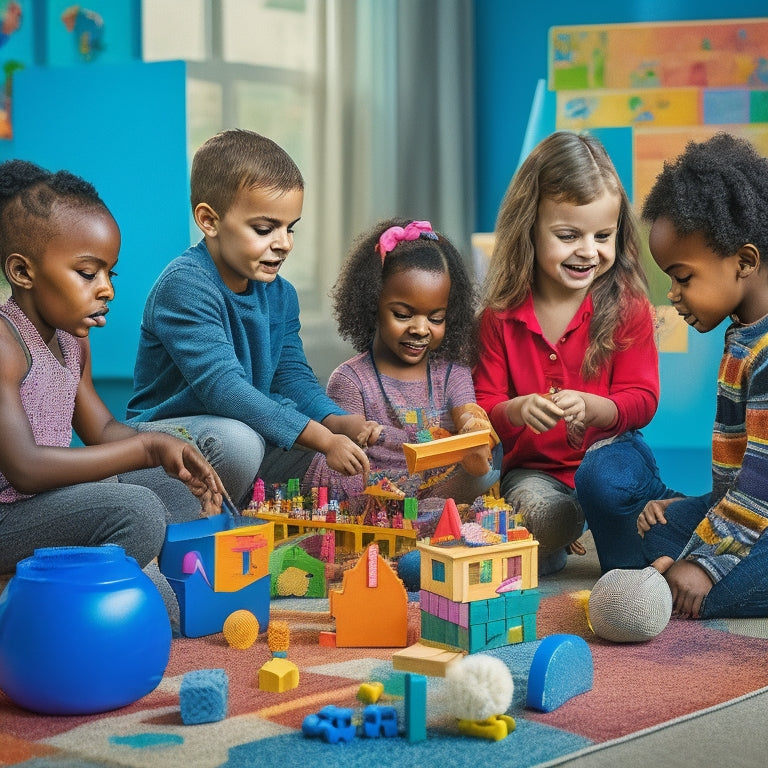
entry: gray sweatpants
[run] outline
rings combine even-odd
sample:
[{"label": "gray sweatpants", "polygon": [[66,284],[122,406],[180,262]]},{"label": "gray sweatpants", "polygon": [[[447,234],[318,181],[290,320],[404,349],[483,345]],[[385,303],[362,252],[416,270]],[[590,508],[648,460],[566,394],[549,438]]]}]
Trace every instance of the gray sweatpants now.
[{"label": "gray sweatpants", "polygon": [[188,521],[197,518],[200,512],[200,503],[184,484],[168,476],[160,467],[127,473],[101,482],[85,483],[49,491],[10,504],[0,504],[0,573],[13,573],[17,562],[32,555],[35,548],[70,546],[96,546],[108,543],[119,545],[143,568],[160,553],[167,523]]}]

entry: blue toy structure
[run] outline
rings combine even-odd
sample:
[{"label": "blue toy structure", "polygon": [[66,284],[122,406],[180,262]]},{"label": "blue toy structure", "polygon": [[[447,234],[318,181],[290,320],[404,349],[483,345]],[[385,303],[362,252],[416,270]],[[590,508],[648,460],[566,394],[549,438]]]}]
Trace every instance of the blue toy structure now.
[{"label": "blue toy structure", "polygon": [[272,523],[238,526],[230,513],[222,514],[189,522],[169,525],[159,560],[159,568],[167,578],[177,597],[180,609],[180,632],[187,637],[197,637],[221,632],[227,616],[238,609],[246,609],[255,615],[261,631],[267,630],[269,619],[270,589],[269,558],[274,542],[274,531]]}]

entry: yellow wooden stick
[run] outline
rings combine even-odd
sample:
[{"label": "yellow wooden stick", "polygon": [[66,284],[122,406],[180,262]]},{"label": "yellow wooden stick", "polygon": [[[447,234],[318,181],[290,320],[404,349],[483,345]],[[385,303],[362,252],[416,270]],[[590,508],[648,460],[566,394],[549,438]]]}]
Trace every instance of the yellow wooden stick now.
[{"label": "yellow wooden stick", "polygon": [[403,443],[402,446],[405,456],[409,474],[428,469],[445,466],[460,461],[468,450],[484,445],[489,445],[490,429],[484,429],[473,432],[448,437],[421,443]]}]

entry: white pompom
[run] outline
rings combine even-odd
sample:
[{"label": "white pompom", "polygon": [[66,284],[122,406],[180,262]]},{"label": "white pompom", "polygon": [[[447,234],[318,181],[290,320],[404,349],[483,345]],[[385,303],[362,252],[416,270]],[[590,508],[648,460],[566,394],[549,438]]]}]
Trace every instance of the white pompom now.
[{"label": "white pompom", "polygon": [[483,654],[475,654],[466,657],[448,667],[446,674],[446,691],[452,713],[457,719],[483,720],[495,715],[504,714],[512,703],[514,688],[512,675],[506,664],[496,657]]}]

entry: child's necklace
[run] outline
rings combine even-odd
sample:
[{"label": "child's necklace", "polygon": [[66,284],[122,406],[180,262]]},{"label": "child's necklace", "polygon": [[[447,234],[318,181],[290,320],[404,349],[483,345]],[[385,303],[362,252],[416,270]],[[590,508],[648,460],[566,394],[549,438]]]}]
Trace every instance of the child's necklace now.
[{"label": "child's necklace", "polygon": [[[429,357],[427,357],[426,368],[428,408],[419,408],[413,405],[397,405],[393,403],[386,390],[371,349],[369,349],[369,357],[378,382],[383,399],[389,411],[403,429],[412,434],[415,441],[431,440],[431,430],[436,429],[440,424],[440,414],[434,402],[432,377]],[[424,431],[430,433],[428,437]]]}]

